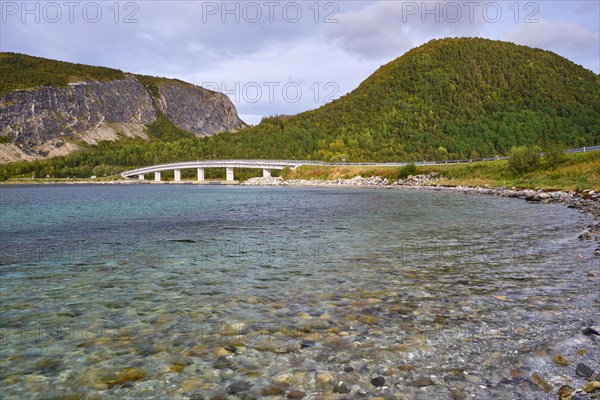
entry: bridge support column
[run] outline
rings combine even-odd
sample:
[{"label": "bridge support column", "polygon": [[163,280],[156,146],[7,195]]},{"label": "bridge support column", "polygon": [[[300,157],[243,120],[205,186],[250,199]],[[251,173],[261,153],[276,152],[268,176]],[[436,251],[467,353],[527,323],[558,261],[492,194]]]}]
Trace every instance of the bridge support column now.
[{"label": "bridge support column", "polygon": [[263,169],[263,178],[270,178],[271,176],[272,170],[268,169]]},{"label": "bridge support column", "polygon": [[226,181],[228,181],[229,182],[234,181],[234,171],[233,167],[227,167],[226,170]]},{"label": "bridge support column", "polygon": [[176,182],[180,182],[181,180],[181,174],[180,170],[176,169],[174,171],[174,181]]},{"label": "bridge support column", "polygon": [[200,182],[204,181],[204,168],[197,168],[197,180]]},{"label": "bridge support column", "polygon": [[140,180],[144,180],[144,174],[138,174],[138,179]]},{"label": "bridge support column", "polygon": [[162,172],[158,171],[154,173],[155,175],[154,181],[155,179],[155,181],[160,182],[161,180],[161,173]]}]

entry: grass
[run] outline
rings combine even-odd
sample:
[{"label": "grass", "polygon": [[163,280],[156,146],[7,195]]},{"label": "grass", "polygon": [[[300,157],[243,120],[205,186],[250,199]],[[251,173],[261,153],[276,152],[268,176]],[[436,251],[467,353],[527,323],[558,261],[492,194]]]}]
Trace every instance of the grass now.
[{"label": "grass", "polygon": [[[436,172],[442,175],[444,179],[441,184],[451,186],[465,185],[470,186],[485,186],[496,187],[503,186],[521,188],[552,189],[570,191],[581,191],[587,189],[600,191],[600,152],[568,154],[556,168],[545,167],[543,158],[539,168],[532,172],[521,175],[515,174],[509,170],[507,161],[482,162],[466,164],[447,164],[418,167],[416,173],[421,174]],[[397,179],[400,172],[400,167],[339,167],[303,166],[285,175],[289,179],[326,179],[351,178],[357,175],[365,177],[374,176],[379,176],[393,180]]]}]

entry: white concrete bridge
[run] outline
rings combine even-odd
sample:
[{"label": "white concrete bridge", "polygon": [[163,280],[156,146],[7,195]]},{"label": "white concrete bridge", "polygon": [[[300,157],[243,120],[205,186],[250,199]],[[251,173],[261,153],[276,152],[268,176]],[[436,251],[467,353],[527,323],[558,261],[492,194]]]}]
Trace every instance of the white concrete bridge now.
[{"label": "white concrete bridge", "polygon": [[270,177],[273,170],[282,170],[286,168],[294,169],[299,166],[310,162],[305,161],[283,160],[204,160],[200,161],[184,162],[157,165],[135,169],[121,173],[121,176],[125,178],[137,178],[144,181],[146,174],[154,174],[154,181],[161,181],[161,171],[174,171],[174,181],[177,182],[181,181],[181,170],[186,169],[197,169],[197,180],[200,182],[204,181],[204,172],[206,168],[226,168],[226,181],[230,182],[234,181],[234,168],[245,168],[262,169],[263,173],[263,177]]}]

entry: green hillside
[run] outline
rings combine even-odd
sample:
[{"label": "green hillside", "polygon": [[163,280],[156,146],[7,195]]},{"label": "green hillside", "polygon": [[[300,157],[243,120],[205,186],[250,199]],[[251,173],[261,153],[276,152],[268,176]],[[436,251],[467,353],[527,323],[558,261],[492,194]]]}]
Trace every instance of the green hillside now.
[{"label": "green hillside", "polygon": [[0,56],[0,97],[15,90],[34,89],[43,86],[64,87],[70,82],[97,80],[111,80],[124,78],[124,73],[116,69],[64,62],[15,53],[3,52]]},{"label": "green hillside", "polygon": [[[379,69],[351,93],[327,105],[280,122],[286,130],[308,125],[327,137],[317,145],[316,158],[327,159],[345,158],[352,161],[376,160],[464,158],[505,154],[512,146],[537,144],[543,147],[549,143],[562,142],[569,147],[597,144],[600,140],[600,76],[553,53],[505,42],[471,38],[434,40],[410,51]],[[258,130],[270,128],[266,124]]]}]

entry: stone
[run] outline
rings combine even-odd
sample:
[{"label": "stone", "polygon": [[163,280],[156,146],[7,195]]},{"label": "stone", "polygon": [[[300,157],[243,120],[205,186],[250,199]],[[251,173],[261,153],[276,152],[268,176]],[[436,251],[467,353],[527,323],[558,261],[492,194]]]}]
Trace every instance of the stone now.
[{"label": "stone", "polygon": [[304,396],[305,398],[305,393],[299,390],[292,390],[287,393],[287,398],[290,399],[302,399]]},{"label": "stone", "polygon": [[238,380],[233,382],[229,385],[227,387],[227,393],[230,394],[238,394],[249,390],[252,386],[249,382],[245,381]]},{"label": "stone", "polygon": [[543,200],[546,200],[550,198],[551,196],[547,193],[542,193],[538,194],[538,197]]},{"label": "stone", "polygon": [[593,335],[600,336],[600,333],[596,330],[590,327],[586,327],[582,332],[583,335],[590,336],[590,337]]},{"label": "stone", "polygon": [[376,387],[380,387],[384,386],[385,382],[385,378],[383,376],[379,376],[374,378],[370,381],[372,385]]},{"label": "stone", "polygon": [[328,372],[321,372],[323,373],[318,373],[315,377],[315,381],[317,389],[322,389],[320,390],[326,391],[330,390],[333,383],[334,378],[332,374]]},{"label": "stone", "polygon": [[586,384],[583,388],[583,389],[586,393],[590,393],[595,392],[600,390],[600,381],[596,380]]},{"label": "stone", "polygon": [[568,385],[564,385],[558,390],[559,400],[571,400],[573,395],[575,392],[575,388],[572,387]]},{"label": "stone", "polygon": [[223,357],[231,354],[231,352],[222,347],[219,347],[213,351],[213,354],[218,357]]},{"label": "stone", "polygon": [[339,381],[335,386],[333,390],[334,393],[343,394],[345,394],[350,393],[350,389],[346,383],[342,381]]},{"label": "stone", "polygon": [[347,366],[343,368],[343,371],[347,373],[353,372],[354,370],[354,368],[349,366]]},{"label": "stone", "polygon": [[419,377],[409,383],[409,386],[419,387],[423,387],[435,385],[435,382],[429,377]]},{"label": "stone", "polygon": [[213,364],[213,368],[218,369],[222,369],[229,368],[232,366],[231,362],[228,358],[224,356],[221,356],[217,358],[217,359]]},{"label": "stone", "polygon": [[291,376],[288,374],[283,374],[275,377],[274,380],[276,383],[281,384],[290,385],[291,381]]},{"label": "stone", "polygon": [[552,391],[552,387],[539,373],[535,372],[530,376],[529,380],[538,387],[542,390],[548,393]]},{"label": "stone", "polygon": [[576,367],[576,373],[577,375],[582,377],[589,378],[593,376],[594,374],[594,370],[588,366],[582,363],[578,363]]},{"label": "stone", "polygon": [[410,364],[404,364],[400,366],[399,365],[398,369],[403,372],[409,372],[413,371],[414,367]]},{"label": "stone", "polygon": [[203,384],[202,380],[201,380],[197,378],[190,378],[185,380],[180,383],[180,388],[185,392],[192,392],[201,388]]},{"label": "stone", "polygon": [[560,355],[554,355],[553,357],[553,361],[557,364],[562,366],[566,366],[570,365],[570,362],[564,356]]},{"label": "stone", "polygon": [[260,393],[261,395],[270,396],[280,395],[284,394],[287,386],[286,385],[278,384],[272,384],[261,389]]}]

